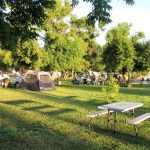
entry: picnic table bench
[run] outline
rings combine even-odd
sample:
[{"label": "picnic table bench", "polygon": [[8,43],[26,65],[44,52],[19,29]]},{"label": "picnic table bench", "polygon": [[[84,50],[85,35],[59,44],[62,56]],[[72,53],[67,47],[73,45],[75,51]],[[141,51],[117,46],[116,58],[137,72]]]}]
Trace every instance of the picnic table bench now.
[{"label": "picnic table bench", "polygon": [[[108,114],[108,110],[105,108],[101,107],[100,109],[102,109],[100,111],[89,113],[91,114],[86,115],[87,118],[89,118],[89,128],[90,126],[91,120],[94,118],[96,118],[102,115]],[[110,111],[111,114],[113,111]]]},{"label": "picnic table bench", "polygon": [[139,116],[135,118],[134,118],[127,123],[134,125],[134,127],[136,135],[137,137],[138,134],[136,125],[150,118],[150,113],[146,113],[144,114]]}]

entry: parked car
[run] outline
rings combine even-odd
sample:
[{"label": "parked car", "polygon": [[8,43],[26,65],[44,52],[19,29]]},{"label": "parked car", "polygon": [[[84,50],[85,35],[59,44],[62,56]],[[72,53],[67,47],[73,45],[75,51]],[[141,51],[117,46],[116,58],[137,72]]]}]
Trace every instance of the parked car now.
[{"label": "parked car", "polygon": [[10,85],[13,87],[17,87],[18,83],[19,84],[23,77],[21,76],[16,75],[12,75],[11,77],[10,75]]}]

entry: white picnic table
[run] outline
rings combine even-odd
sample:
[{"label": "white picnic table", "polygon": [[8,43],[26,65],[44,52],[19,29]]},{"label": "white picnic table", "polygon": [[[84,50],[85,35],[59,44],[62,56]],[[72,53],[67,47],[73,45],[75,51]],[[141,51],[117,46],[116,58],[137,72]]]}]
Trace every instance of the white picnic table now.
[{"label": "white picnic table", "polygon": [[107,105],[98,106],[98,109],[101,109],[102,107],[107,109],[108,111],[107,126],[107,130],[109,127],[110,117],[110,113],[108,112],[113,111],[114,111],[114,132],[115,134],[116,126],[117,118],[117,114],[118,110],[120,112],[125,112],[126,114],[126,123],[127,121],[127,115],[128,111],[132,110],[132,115],[134,115],[134,109],[139,107],[143,106],[143,103],[131,102],[114,102],[116,103],[105,104]]}]

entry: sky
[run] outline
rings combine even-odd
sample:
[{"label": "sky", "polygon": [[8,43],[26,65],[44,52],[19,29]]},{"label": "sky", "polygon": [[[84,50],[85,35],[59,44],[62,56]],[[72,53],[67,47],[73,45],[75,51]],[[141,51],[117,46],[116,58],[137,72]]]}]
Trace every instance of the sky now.
[{"label": "sky", "polygon": [[[104,45],[106,43],[105,38],[106,32],[110,29],[114,27],[119,23],[127,22],[132,24],[131,33],[132,34],[134,34],[136,32],[141,31],[145,33],[145,36],[146,40],[150,39],[150,17],[149,19],[150,13],[150,0],[135,0],[135,4],[131,6],[127,5],[126,4],[123,0],[112,0],[111,4],[112,8],[112,9],[110,12],[112,23],[109,24],[105,26],[105,31],[101,32],[100,31],[100,35],[97,39],[97,41],[100,45]],[[74,10],[73,13],[80,17],[86,16],[91,10],[91,4],[89,4],[81,2]]]}]

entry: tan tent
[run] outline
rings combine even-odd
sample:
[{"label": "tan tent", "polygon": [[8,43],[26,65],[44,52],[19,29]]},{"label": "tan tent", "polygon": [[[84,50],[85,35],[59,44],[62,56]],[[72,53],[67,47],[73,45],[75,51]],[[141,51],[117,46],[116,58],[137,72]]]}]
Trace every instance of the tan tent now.
[{"label": "tan tent", "polygon": [[27,72],[24,77],[20,82],[18,85],[18,88],[23,89],[25,89],[35,91],[50,90],[54,89],[54,82],[52,80],[51,76],[48,72],[40,71],[36,72],[38,71],[29,71],[31,72]]}]

